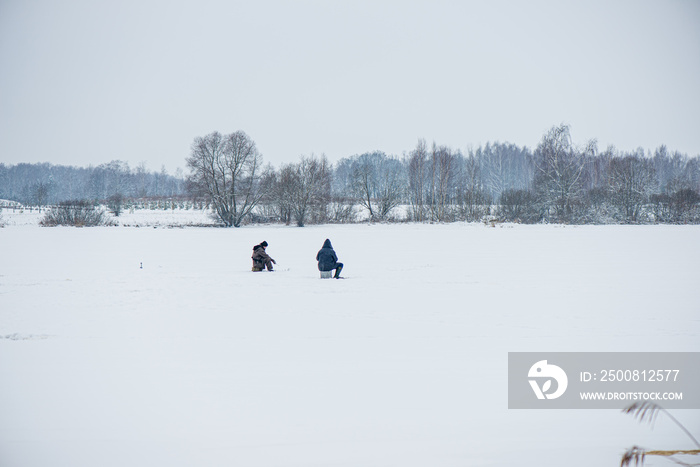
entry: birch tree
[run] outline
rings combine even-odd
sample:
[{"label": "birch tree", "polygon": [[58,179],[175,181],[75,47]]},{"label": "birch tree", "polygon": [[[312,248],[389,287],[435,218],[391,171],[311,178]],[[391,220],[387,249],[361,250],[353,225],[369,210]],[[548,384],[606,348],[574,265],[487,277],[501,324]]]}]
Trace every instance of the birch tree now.
[{"label": "birch tree", "polygon": [[412,219],[419,222],[423,222],[427,219],[426,200],[426,189],[428,170],[428,152],[425,140],[421,139],[417,144],[415,149],[409,154],[407,163],[408,173],[408,187],[411,215]]},{"label": "birch tree", "polygon": [[595,142],[591,141],[585,149],[580,150],[573,146],[568,125],[561,125],[552,128],[543,138],[535,152],[535,163],[536,169],[534,181],[534,186],[542,212],[543,219],[548,220],[553,216],[554,220],[560,222],[568,222],[573,220],[574,212],[583,194],[583,177],[585,165],[585,154],[595,153]]}]

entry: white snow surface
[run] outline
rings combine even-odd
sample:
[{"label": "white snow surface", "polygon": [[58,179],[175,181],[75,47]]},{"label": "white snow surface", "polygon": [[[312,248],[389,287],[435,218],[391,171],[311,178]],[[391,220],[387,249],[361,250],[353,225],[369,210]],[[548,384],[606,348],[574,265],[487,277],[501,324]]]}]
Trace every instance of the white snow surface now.
[{"label": "white snow surface", "polygon": [[[508,410],[507,405],[507,352],[517,351],[700,351],[700,226],[501,226],[492,228],[479,224],[429,224],[216,228],[48,228],[12,223],[0,230],[0,465],[4,467],[314,466],[617,466],[623,450],[634,445],[662,449],[692,449],[687,437],[661,415],[653,428],[615,410]],[[314,254],[329,237],[345,267],[346,280],[319,280]],[[276,272],[251,273],[252,245],[268,240],[268,253],[277,260]],[[673,413],[691,432],[700,433],[700,410],[678,410]],[[664,459],[647,458],[647,465],[669,465]]]}]

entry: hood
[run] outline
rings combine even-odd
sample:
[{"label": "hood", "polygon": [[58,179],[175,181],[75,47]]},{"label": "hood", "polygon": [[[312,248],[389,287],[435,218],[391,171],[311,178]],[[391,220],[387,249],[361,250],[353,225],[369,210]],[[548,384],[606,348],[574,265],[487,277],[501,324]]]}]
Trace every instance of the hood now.
[{"label": "hood", "polygon": [[323,244],[323,248],[328,248],[332,249],[332,247],[331,243],[329,239],[326,239],[324,243]]}]

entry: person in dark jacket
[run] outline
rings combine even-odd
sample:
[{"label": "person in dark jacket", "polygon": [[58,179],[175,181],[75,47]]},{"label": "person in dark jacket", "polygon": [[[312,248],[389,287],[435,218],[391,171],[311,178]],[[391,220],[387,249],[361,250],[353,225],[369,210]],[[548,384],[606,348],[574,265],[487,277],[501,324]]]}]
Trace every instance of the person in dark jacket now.
[{"label": "person in dark jacket", "polygon": [[318,267],[319,271],[331,271],[335,269],[335,273],[334,278],[339,278],[341,270],[343,269],[343,263],[339,263],[338,259],[329,239],[326,239],[321,250],[317,254],[316,259],[318,262]]},{"label": "person in dark jacket", "polygon": [[268,271],[273,271],[273,267],[272,264],[277,262],[267,254],[265,250],[268,244],[265,240],[261,243],[253,247],[253,253],[252,257],[253,262],[252,271],[256,272],[259,271],[263,271],[266,267]]}]

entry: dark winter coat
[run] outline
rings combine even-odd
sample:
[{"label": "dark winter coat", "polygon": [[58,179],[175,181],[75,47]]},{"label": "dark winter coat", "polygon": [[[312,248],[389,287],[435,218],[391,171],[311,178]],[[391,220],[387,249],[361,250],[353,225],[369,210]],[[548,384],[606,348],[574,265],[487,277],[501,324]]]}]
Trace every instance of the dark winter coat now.
[{"label": "dark winter coat", "polygon": [[318,269],[321,271],[330,271],[336,269],[339,265],[337,256],[335,252],[332,247],[330,240],[326,239],[321,250],[317,254],[316,259],[318,262]]},{"label": "dark winter coat", "polygon": [[272,258],[265,252],[264,248],[260,245],[256,245],[253,249],[253,256],[252,254],[253,266],[254,268],[258,268],[262,270],[267,264],[271,266]]}]

